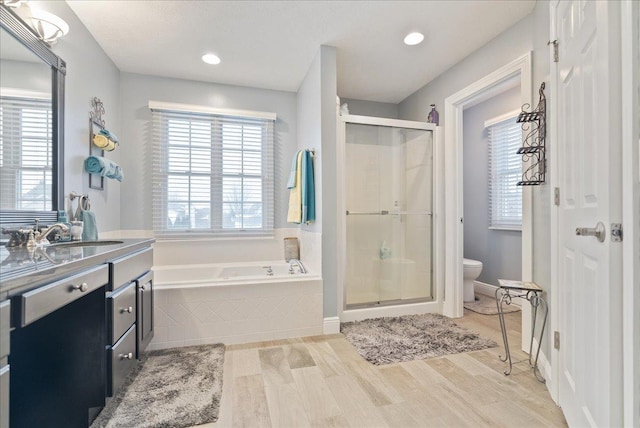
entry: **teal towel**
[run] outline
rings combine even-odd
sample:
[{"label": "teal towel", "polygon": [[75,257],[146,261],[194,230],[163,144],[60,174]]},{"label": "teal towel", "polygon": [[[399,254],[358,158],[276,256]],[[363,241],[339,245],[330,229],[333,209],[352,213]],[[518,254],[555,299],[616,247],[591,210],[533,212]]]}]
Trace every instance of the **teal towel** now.
[{"label": "teal towel", "polygon": [[111,140],[116,143],[118,143],[118,139],[117,136],[106,129],[102,129],[98,132],[102,135],[103,135]]},{"label": "teal towel", "polygon": [[292,162],[291,167],[290,173],[287,185],[288,190],[296,187],[296,173],[298,165],[297,164],[298,155],[300,152],[299,150],[294,157]]},{"label": "teal towel", "polygon": [[85,161],[85,170],[90,173],[94,173],[109,178],[119,180],[117,181],[122,182],[124,177],[122,169],[119,165],[112,161],[103,157],[95,156],[89,156]]},{"label": "teal towel", "polygon": [[301,161],[302,165],[302,171],[301,175],[302,185],[302,222],[307,223],[315,221],[315,192],[314,175],[312,153],[308,150],[304,150]]},{"label": "teal towel", "polygon": [[83,221],[82,241],[94,241],[98,240],[98,233],[95,215],[92,211],[84,210],[80,210],[80,212],[76,214],[76,219]]}]

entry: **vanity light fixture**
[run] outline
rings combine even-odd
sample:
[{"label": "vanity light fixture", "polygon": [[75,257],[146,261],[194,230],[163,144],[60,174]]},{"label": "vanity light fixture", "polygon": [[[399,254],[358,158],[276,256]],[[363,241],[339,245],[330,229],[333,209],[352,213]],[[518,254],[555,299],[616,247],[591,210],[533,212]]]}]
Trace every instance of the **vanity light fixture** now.
[{"label": "vanity light fixture", "polygon": [[404,41],[405,44],[411,46],[416,45],[420,43],[424,40],[424,36],[422,33],[416,32],[412,32],[405,36]]},{"label": "vanity light fixture", "polygon": [[31,9],[30,23],[32,27],[43,41],[49,44],[55,44],[59,38],[65,35],[69,32],[69,26],[63,19],[51,13],[37,9]]},{"label": "vanity light fixture", "polygon": [[206,54],[202,56],[202,60],[206,63],[208,64],[215,65],[220,64],[221,60],[217,55],[213,54],[209,53],[211,54]]}]

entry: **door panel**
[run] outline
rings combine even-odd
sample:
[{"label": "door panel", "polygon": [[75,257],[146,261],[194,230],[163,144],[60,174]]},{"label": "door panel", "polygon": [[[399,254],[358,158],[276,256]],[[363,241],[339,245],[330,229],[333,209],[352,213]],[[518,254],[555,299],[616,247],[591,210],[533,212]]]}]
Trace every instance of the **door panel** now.
[{"label": "door panel", "polygon": [[[619,405],[622,381],[617,361],[621,351],[619,310],[621,302],[618,291],[621,266],[615,256],[620,249],[611,243],[609,225],[619,217],[621,201],[615,187],[618,180],[620,158],[615,155],[619,153],[620,141],[613,130],[615,121],[611,108],[620,99],[610,85],[610,64],[615,64],[608,22],[616,2],[574,1],[558,1],[554,6],[560,55],[557,67],[559,181],[562,195],[559,210],[559,229],[560,279],[558,300],[559,310],[559,326],[562,338],[559,354],[560,375],[559,384],[559,400],[569,426],[616,426],[620,424]],[[576,227],[595,227],[599,221],[605,225],[607,235],[603,243],[591,236],[576,236]]]}]

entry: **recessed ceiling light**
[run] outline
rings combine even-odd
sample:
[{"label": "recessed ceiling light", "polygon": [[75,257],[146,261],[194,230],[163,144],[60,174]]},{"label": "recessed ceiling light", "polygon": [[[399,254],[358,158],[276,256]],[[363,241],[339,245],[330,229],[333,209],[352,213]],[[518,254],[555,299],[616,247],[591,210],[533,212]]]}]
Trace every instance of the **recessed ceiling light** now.
[{"label": "recessed ceiling light", "polygon": [[424,40],[424,35],[418,32],[413,32],[404,37],[404,43],[408,45],[416,45],[420,43]]},{"label": "recessed ceiling light", "polygon": [[206,54],[202,56],[202,59],[205,63],[215,65],[219,64],[221,61],[221,60],[217,55],[213,54]]}]

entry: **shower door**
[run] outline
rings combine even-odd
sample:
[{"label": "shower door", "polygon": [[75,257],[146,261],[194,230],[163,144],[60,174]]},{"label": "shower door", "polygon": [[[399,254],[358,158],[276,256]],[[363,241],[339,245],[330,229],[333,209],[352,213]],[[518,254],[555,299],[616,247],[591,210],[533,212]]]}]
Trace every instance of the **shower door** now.
[{"label": "shower door", "polygon": [[345,137],[346,245],[345,299],[347,307],[368,306],[432,300],[432,169],[433,140],[432,131],[384,126],[346,123]]}]

